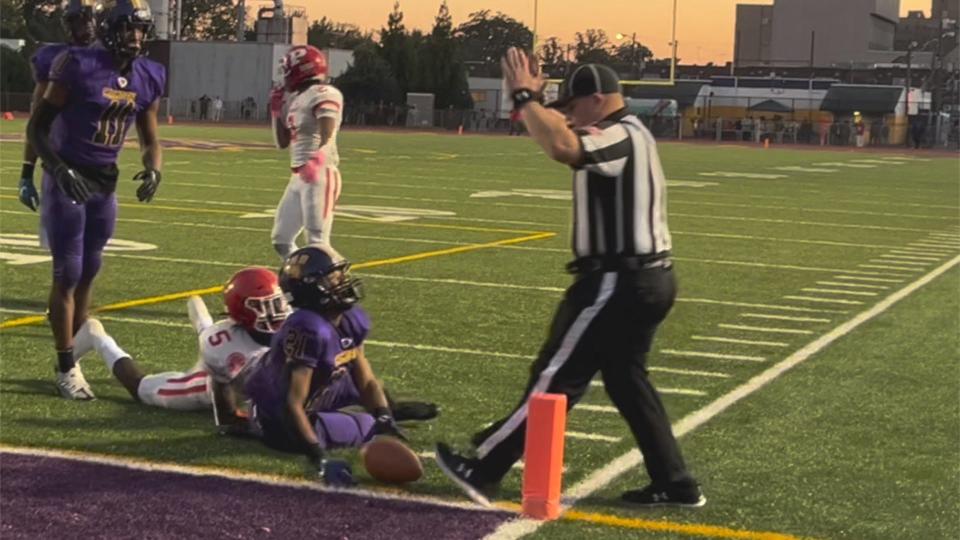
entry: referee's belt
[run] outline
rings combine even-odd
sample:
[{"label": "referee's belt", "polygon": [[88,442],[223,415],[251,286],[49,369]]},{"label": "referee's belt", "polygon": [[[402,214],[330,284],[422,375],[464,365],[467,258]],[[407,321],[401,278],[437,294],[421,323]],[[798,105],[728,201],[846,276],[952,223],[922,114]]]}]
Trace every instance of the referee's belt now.
[{"label": "referee's belt", "polygon": [[572,274],[578,274],[594,272],[618,272],[647,270],[657,268],[670,268],[672,265],[671,254],[668,250],[652,255],[620,256],[611,257],[595,256],[581,257],[567,264],[565,269]]}]

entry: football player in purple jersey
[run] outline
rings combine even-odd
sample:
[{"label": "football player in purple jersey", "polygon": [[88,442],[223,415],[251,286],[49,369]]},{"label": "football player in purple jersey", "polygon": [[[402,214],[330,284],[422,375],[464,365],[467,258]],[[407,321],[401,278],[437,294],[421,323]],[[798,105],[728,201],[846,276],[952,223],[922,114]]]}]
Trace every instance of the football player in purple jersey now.
[{"label": "football player in purple jersey", "polygon": [[136,123],[144,169],[133,177],[141,183],[136,194],[141,202],[150,202],[160,183],[161,152],[157,131],[157,113],[166,78],[164,66],[140,56],[152,23],[150,12],[143,0],[116,0],[115,4],[106,6],[98,17],[97,32],[98,42],[88,47],[72,47],[60,53],[54,60],[49,73],[49,83],[28,124],[28,140],[43,162],[41,219],[53,259],[53,282],[49,297],[49,317],[57,353],[56,379],[58,391],[67,399],[91,400],[94,396],[75,361],[73,353],[74,334],[84,326],[91,301],[93,281],[101,266],[102,250],[114,232],[117,207],[115,189],[119,173],[115,164],[130,125]]},{"label": "football player in purple jersey", "polygon": [[[296,250],[286,259],[279,278],[281,287],[294,310],[274,337],[270,349],[248,376],[244,387],[253,404],[253,419],[260,428],[263,442],[272,448],[306,454],[321,478],[329,485],[342,486],[353,484],[352,472],[345,461],[325,459],[326,450],[332,448],[359,447],[380,433],[405,438],[397,425],[380,382],[375,376],[364,352],[364,343],[370,328],[370,321],[365,311],[356,305],[362,296],[359,280],[349,274],[349,263],[328,245],[318,244]],[[343,408],[361,405],[363,412],[352,412]]]},{"label": "football player in purple jersey", "polygon": [[[35,108],[43,97],[49,80],[49,72],[53,59],[63,51],[72,46],[88,46],[95,40],[95,16],[103,7],[97,0],[67,0],[63,13],[62,23],[67,40],[65,43],[52,43],[40,47],[31,58],[31,63],[35,85],[31,102],[31,109]],[[34,172],[37,156],[29,142],[25,141],[24,158],[19,185],[19,201],[35,212],[39,204],[39,197],[34,182]]]}]

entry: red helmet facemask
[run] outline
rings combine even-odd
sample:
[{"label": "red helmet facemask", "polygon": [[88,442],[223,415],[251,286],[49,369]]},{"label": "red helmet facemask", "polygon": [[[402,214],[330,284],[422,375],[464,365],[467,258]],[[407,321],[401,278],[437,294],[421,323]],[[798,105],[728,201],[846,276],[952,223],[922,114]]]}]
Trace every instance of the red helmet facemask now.
[{"label": "red helmet facemask", "polygon": [[279,286],[278,279],[275,273],[265,268],[253,267],[238,271],[228,282],[224,291],[224,299],[230,318],[249,331],[270,334],[277,332],[291,311]]},{"label": "red helmet facemask", "polygon": [[328,74],[329,70],[326,55],[318,49],[309,45],[292,47],[284,56],[281,61],[281,66],[284,79],[284,87],[291,92],[304,82],[313,79],[324,80]]}]

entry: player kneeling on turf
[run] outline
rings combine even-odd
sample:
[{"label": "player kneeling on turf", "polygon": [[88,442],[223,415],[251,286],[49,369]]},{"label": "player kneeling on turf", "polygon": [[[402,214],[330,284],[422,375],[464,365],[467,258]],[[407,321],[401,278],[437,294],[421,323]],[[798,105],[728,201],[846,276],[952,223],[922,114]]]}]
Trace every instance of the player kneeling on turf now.
[{"label": "player kneeling on turf", "polygon": [[[280,276],[280,285],[291,305],[296,308],[275,337],[268,353],[254,366],[245,386],[247,394],[253,401],[254,420],[261,430],[264,443],[274,449],[305,453],[319,475],[328,485],[348,486],[355,482],[347,462],[326,458],[326,451],[331,448],[360,447],[377,435],[389,435],[405,439],[394,418],[381,385],[375,376],[364,352],[364,343],[370,328],[370,321],[365,311],[357,305],[362,295],[359,280],[349,275],[349,263],[328,245],[313,245],[296,250],[285,260]],[[357,404],[364,408],[363,413],[344,410]]]}]

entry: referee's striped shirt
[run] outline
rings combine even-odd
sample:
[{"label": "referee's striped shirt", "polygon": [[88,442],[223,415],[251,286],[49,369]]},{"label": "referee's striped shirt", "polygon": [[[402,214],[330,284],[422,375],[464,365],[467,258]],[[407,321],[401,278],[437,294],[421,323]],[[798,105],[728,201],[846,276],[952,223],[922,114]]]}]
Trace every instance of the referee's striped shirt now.
[{"label": "referee's striped shirt", "polygon": [[614,113],[594,126],[576,131],[583,145],[584,155],[582,162],[574,167],[573,189],[574,195],[574,212],[572,240],[575,257],[621,257],[653,255],[671,250],[671,243],[666,214],[667,205],[666,182],[653,136],[641,122],[624,108]]}]

